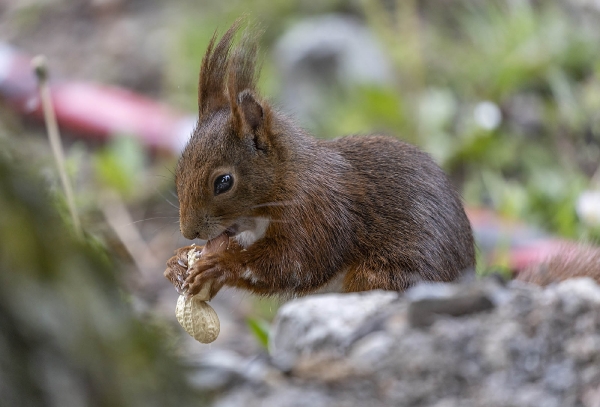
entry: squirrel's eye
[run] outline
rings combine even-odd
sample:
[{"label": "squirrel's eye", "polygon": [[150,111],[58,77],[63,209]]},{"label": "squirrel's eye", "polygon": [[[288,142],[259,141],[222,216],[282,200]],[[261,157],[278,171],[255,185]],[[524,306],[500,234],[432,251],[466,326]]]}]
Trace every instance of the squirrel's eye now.
[{"label": "squirrel's eye", "polygon": [[233,178],[230,174],[226,174],[220,176],[215,179],[214,186],[214,195],[218,195],[227,191],[232,187],[233,183]]}]

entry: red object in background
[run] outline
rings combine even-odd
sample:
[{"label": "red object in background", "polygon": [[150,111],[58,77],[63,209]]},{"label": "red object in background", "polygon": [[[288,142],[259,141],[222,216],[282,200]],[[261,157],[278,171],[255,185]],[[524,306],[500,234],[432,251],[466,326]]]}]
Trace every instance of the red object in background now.
[{"label": "red object in background", "polygon": [[523,270],[529,267],[533,267],[547,260],[558,253],[577,253],[581,250],[583,246],[574,242],[553,238],[548,238],[537,241],[533,241],[521,247],[512,248],[510,255],[510,261],[509,265],[512,270],[519,271]]},{"label": "red object in background", "polygon": [[580,246],[575,242],[561,239],[548,235],[537,229],[524,223],[503,217],[488,209],[476,208],[467,208],[467,214],[472,225],[477,243],[488,263],[504,263],[511,270],[517,272],[540,264],[559,252],[563,252],[567,250],[574,251]]},{"label": "red object in background", "polygon": [[[196,119],[192,116],[187,116],[153,100],[124,89],[83,82],[50,82],[50,89],[58,124],[61,129],[84,138],[90,138],[103,140],[119,134],[125,134],[138,138],[140,142],[150,148],[170,151],[174,153],[180,152],[192,131]],[[30,117],[42,122],[43,116],[40,105],[36,79],[30,64],[31,57],[16,50],[8,45],[0,43],[0,98],[11,108],[26,118]]]}]

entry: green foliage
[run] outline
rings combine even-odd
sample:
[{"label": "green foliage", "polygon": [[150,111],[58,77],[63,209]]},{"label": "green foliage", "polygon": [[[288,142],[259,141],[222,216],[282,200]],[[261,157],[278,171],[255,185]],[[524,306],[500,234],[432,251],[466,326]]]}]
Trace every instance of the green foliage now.
[{"label": "green foliage", "polygon": [[315,118],[314,130],[316,134],[322,137],[334,137],[344,134],[364,134],[376,132],[393,133],[395,129],[402,128],[408,125],[405,115],[404,102],[400,95],[393,90],[380,87],[363,85],[355,88],[335,91],[331,98],[330,107],[324,115]]},{"label": "green foliage", "polygon": [[99,182],[103,187],[113,189],[119,192],[122,196],[129,197],[135,193],[140,181],[144,169],[146,158],[146,154],[139,142],[135,139],[131,137],[120,136],[111,139],[107,144],[94,154],[94,167],[97,178]]},{"label": "green foliage", "polygon": [[246,321],[248,328],[253,335],[257,341],[262,347],[267,348],[268,346],[269,338],[270,326],[269,322],[261,318],[257,317],[247,317]]},{"label": "green foliage", "polygon": [[199,405],[202,401],[185,381],[183,364],[174,357],[167,345],[162,332],[136,317],[130,307],[123,301],[119,271],[95,242],[75,238],[52,206],[42,183],[30,174],[31,165],[18,165],[0,156],[0,245],[0,365],[3,400],[7,405],[45,406],[50,405],[72,406],[81,405],[110,406],[130,406]]}]

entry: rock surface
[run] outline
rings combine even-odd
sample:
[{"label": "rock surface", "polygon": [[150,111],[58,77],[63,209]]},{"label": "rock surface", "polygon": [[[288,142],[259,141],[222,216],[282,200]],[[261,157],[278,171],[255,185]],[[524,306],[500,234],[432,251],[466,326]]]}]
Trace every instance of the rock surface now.
[{"label": "rock surface", "polygon": [[600,287],[590,279],[573,279],[545,289],[513,281],[506,286],[490,280],[459,284],[434,284],[418,286],[404,294],[377,292],[357,294],[332,294],[308,297],[288,303],[280,310],[271,334],[270,358],[255,358],[251,372],[239,373],[215,401],[216,406],[434,406],[438,407],[467,406],[580,406],[587,407],[600,406]]},{"label": "rock surface", "polygon": [[292,368],[303,356],[313,356],[321,354],[342,356],[346,345],[353,333],[371,317],[391,302],[398,299],[398,293],[393,292],[373,291],[363,293],[340,295],[321,295],[302,298],[286,304],[280,308],[273,326],[270,344],[270,353],[275,364],[282,369]]}]

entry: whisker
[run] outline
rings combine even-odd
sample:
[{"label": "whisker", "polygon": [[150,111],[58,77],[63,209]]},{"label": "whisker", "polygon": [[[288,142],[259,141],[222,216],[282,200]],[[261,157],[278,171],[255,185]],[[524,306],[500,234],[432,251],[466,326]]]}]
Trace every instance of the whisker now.
[{"label": "whisker", "polygon": [[[169,167],[165,165],[163,165],[163,169],[164,167],[172,176],[173,181],[175,178],[175,173],[172,168]],[[166,179],[166,176],[165,177]]]},{"label": "whisker", "polygon": [[139,223],[146,221],[160,219],[172,219],[177,218],[173,216],[169,216],[167,217],[155,217],[138,220],[130,223],[127,225],[131,225]]},{"label": "whisker", "polygon": [[[290,223],[290,221],[279,219],[269,219],[269,222],[272,223]],[[256,216],[244,216],[242,217],[237,218],[240,219],[250,219],[248,220],[260,219],[264,217]]]},{"label": "whisker", "polygon": [[[159,232],[163,230],[168,227],[170,227],[169,224],[164,224],[151,231],[150,232],[151,235],[154,235]],[[178,231],[178,230],[179,229],[175,230]]]},{"label": "whisker", "polygon": [[151,176],[159,178],[165,178],[163,179],[173,180],[173,177],[169,177],[165,175],[161,174],[151,174]]},{"label": "whisker", "polygon": [[292,205],[297,203],[297,201],[293,200],[291,201],[286,201],[270,202],[253,206],[252,205],[252,209],[260,208],[265,207],[279,207]]},{"label": "whisker", "polygon": [[[176,204],[172,202],[162,193],[156,188],[154,188],[156,193],[157,193],[171,206],[176,209],[179,210],[179,206]],[[170,190],[169,189],[169,193],[173,195],[176,199],[178,199],[177,195],[172,192],[174,191]]]}]

